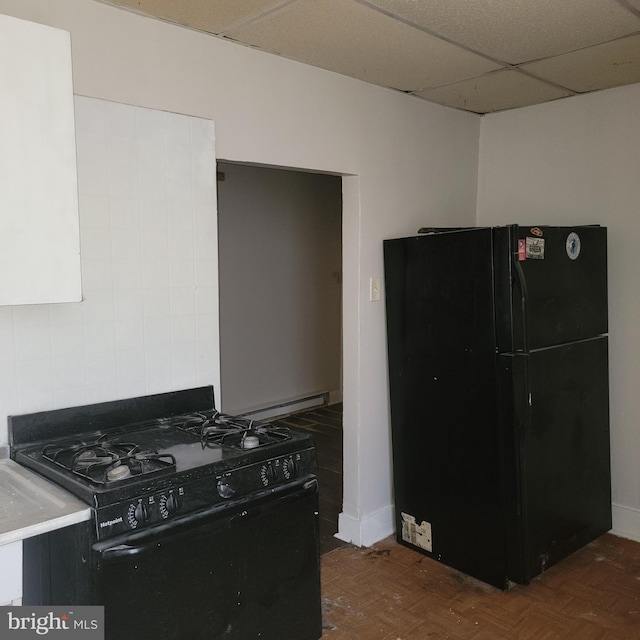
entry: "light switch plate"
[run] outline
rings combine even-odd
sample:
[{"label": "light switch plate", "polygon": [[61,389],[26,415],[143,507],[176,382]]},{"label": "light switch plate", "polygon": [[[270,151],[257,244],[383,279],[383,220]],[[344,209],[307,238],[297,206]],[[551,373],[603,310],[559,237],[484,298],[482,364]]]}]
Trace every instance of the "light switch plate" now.
[{"label": "light switch plate", "polygon": [[380,290],[380,278],[370,277],[370,301],[380,301],[381,297]]}]

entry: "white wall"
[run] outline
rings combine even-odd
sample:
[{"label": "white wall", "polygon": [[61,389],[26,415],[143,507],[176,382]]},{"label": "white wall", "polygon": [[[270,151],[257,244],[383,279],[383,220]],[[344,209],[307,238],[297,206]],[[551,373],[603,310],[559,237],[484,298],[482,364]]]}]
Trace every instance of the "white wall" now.
[{"label": "white wall", "polygon": [[[382,238],[412,233],[421,225],[469,225],[475,222],[479,118],[327,72],[87,0],[0,0],[0,12],[70,30],[76,94],[213,119],[216,124],[216,155],[221,159],[308,169],[345,174],[343,197],[344,279],[343,283],[345,467],[344,508],[340,523],[341,536],[365,545],[392,532],[389,420],[383,302],[368,302],[368,281],[371,276],[382,277]],[[8,374],[1,368],[0,379]]]},{"label": "white wall", "polygon": [[214,134],[212,121],[78,96],[75,101],[83,302],[0,307],[0,442],[6,441],[6,416],[212,384],[219,387],[218,346],[217,282],[213,274],[217,263]]},{"label": "white wall", "polygon": [[513,223],[534,224],[583,224],[598,223],[608,227],[610,362],[610,400],[614,531],[640,541],[640,404],[637,399],[640,388],[640,292],[638,283],[640,261],[640,84],[634,85],[484,117],[481,125],[478,193],[478,224],[485,225]]}]

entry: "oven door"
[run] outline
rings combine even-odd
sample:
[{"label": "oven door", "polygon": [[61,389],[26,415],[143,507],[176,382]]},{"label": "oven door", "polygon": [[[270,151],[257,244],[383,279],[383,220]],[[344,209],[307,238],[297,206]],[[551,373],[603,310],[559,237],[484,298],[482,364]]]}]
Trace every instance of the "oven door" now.
[{"label": "oven door", "polygon": [[234,505],[229,503],[222,512],[217,508],[197,514],[185,525],[159,527],[160,531],[140,532],[114,544],[96,543],[98,599],[105,607],[107,640],[130,638],[156,640],[213,639],[246,640],[315,640],[322,635],[321,616],[318,534],[317,480],[308,479],[279,488],[267,497]]}]

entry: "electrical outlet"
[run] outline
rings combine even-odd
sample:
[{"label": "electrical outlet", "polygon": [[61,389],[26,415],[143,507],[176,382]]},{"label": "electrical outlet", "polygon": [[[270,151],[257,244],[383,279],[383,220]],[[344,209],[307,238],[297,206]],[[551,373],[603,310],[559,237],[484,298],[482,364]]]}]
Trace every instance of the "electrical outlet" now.
[{"label": "electrical outlet", "polygon": [[380,301],[381,297],[380,290],[380,278],[376,278],[372,277],[370,280],[370,301]]}]

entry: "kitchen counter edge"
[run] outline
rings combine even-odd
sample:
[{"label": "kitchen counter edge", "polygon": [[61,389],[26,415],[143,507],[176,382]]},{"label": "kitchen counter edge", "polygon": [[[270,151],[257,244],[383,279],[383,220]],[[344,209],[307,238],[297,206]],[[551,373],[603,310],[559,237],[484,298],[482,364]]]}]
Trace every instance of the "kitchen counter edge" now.
[{"label": "kitchen counter edge", "polygon": [[89,520],[91,516],[91,509],[87,504],[79,500],[63,489],[51,483],[40,476],[9,459],[0,456],[0,529],[0,546],[8,544],[84,521]]}]

